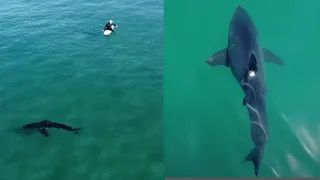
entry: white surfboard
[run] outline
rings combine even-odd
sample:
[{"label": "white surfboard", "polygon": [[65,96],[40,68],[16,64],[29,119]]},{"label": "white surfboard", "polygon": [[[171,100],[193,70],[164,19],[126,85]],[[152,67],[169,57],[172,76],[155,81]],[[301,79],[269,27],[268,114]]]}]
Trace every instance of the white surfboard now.
[{"label": "white surfboard", "polygon": [[[109,35],[113,32],[109,30],[105,30],[104,33],[105,36]],[[113,30],[115,26],[113,25],[111,27]]]}]

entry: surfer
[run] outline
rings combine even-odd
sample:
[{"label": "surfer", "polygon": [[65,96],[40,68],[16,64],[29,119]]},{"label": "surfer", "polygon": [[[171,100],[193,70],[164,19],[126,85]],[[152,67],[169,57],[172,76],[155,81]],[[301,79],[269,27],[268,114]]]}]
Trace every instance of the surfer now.
[{"label": "surfer", "polygon": [[113,26],[117,27],[117,25],[112,22],[114,21],[110,20],[109,21],[105,26],[104,25],[103,31],[108,30],[113,31],[111,32],[115,33],[112,27]]}]

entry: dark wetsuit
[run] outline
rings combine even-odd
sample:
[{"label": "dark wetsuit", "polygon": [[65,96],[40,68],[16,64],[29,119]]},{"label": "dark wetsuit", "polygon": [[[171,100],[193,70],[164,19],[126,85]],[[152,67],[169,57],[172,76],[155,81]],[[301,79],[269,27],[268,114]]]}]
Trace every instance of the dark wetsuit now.
[{"label": "dark wetsuit", "polygon": [[104,30],[109,30],[115,33],[113,29],[112,30],[112,25],[117,26],[116,24],[108,22],[104,27],[103,30],[106,31]]}]

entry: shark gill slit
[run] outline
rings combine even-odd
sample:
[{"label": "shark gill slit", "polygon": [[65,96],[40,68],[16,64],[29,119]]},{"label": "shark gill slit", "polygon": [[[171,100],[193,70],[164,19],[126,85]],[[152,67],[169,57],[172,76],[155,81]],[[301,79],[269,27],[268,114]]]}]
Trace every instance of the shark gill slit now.
[{"label": "shark gill slit", "polygon": [[249,87],[253,92],[254,94],[254,99],[256,95],[255,92],[255,91],[251,85],[247,83],[241,83],[242,87],[244,85]]},{"label": "shark gill slit", "polygon": [[[256,121],[251,121],[251,123],[255,124],[259,126],[260,126],[264,133],[267,141],[268,141],[268,137],[266,132],[261,123],[255,122]],[[255,109],[249,104],[247,104],[247,107],[254,111],[257,115],[260,122],[260,116],[259,112]]]}]

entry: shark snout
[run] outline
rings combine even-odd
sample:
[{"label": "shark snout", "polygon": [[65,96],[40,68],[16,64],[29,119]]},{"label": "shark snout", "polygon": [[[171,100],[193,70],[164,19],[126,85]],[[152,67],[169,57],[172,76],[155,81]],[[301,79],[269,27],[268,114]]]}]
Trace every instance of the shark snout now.
[{"label": "shark snout", "polygon": [[232,20],[233,19],[235,21],[248,21],[246,20],[250,19],[249,15],[245,9],[241,6],[240,5],[238,6],[237,7],[234,12]]},{"label": "shark snout", "polygon": [[245,11],[243,7],[240,5],[237,6],[235,11],[242,12],[244,12]]}]

